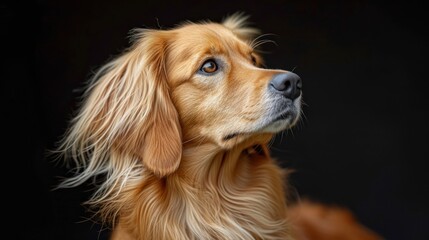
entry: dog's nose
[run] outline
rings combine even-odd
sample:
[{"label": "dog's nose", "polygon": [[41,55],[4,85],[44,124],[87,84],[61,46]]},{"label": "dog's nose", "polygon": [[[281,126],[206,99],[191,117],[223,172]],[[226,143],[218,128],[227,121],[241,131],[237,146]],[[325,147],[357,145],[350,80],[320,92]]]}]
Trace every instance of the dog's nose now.
[{"label": "dog's nose", "polygon": [[287,73],[283,73],[275,75],[271,81],[269,87],[270,85],[270,90],[283,95],[287,98],[294,100],[300,96],[302,87],[302,81],[300,77],[296,74],[291,72],[285,72]]}]

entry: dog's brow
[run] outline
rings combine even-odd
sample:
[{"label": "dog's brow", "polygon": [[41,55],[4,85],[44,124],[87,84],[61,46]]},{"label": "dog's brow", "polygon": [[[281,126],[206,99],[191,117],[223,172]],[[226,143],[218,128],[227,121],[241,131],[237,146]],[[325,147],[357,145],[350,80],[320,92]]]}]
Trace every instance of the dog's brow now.
[{"label": "dog's brow", "polygon": [[213,54],[219,54],[223,53],[220,49],[219,47],[212,45],[208,51],[208,53]]}]

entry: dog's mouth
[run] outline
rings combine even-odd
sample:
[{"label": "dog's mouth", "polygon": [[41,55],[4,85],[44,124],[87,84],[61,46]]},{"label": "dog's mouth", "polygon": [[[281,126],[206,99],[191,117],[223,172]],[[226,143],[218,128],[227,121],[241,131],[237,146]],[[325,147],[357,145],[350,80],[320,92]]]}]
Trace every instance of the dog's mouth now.
[{"label": "dog's mouth", "polygon": [[292,111],[289,110],[285,111],[286,112],[280,114],[272,120],[271,124],[277,122],[277,121],[288,120],[294,119],[296,116],[296,115],[295,111]]},{"label": "dog's mouth", "polygon": [[234,133],[227,135],[223,138],[223,141],[227,141],[236,137],[239,135],[242,135],[246,133],[241,133],[237,132],[235,133]]}]

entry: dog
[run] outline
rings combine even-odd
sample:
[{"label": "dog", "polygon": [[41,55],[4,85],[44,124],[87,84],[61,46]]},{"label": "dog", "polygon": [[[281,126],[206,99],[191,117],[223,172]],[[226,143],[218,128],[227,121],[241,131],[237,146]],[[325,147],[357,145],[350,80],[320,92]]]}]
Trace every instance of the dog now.
[{"label": "dog", "polygon": [[169,30],[145,29],[135,29],[132,35],[132,45],[121,54],[100,68],[89,82],[79,108],[58,148],[62,157],[76,164],[76,174],[60,183],[59,188],[75,187],[91,179],[96,179],[100,184],[92,196],[86,203],[95,210],[97,218],[112,227],[111,240],[141,239],[150,240],[175,239],[179,240],[198,239],[244,239],[294,239],[294,230],[288,215],[287,192],[287,172],[270,155],[268,144],[275,134],[293,127],[300,120],[302,100],[302,79],[291,71],[264,68],[263,60],[257,49],[261,41],[256,40],[259,31],[246,23],[247,17],[240,14],[234,14],[219,22],[187,22]]}]

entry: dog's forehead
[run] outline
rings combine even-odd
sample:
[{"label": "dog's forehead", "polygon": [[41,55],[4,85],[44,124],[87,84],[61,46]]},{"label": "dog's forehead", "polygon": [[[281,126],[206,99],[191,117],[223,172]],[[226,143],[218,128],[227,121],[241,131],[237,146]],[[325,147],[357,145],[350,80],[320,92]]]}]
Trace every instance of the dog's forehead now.
[{"label": "dog's forehead", "polygon": [[180,28],[176,29],[178,37],[176,41],[179,41],[181,45],[186,45],[192,48],[206,49],[208,51],[222,53],[231,51],[239,51],[246,55],[253,50],[248,42],[242,40],[229,29],[221,24],[213,23],[209,23],[193,24],[195,23],[185,25]]}]

